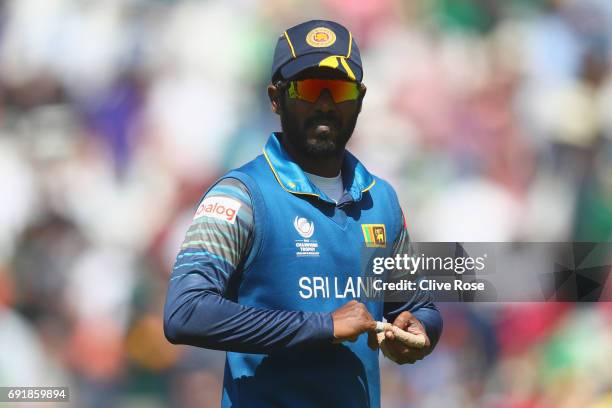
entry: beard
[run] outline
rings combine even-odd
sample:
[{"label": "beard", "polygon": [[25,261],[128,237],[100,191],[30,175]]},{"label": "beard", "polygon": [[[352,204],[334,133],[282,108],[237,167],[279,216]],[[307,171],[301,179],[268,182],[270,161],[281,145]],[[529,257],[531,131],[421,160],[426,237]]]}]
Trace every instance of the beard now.
[{"label": "beard", "polygon": [[[281,123],[282,131],[286,138],[293,146],[296,150],[305,155],[315,158],[331,157],[340,155],[344,150],[355,128],[358,114],[355,114],[345,125],[337,115],[321,113],[306,120],[301,127],[296,117],[287,109],[285,100],[281,101],[282,108]],[[317,124],[325,124],[330,127],[335,127],[335,132],[318,132],[316,128]]]}]

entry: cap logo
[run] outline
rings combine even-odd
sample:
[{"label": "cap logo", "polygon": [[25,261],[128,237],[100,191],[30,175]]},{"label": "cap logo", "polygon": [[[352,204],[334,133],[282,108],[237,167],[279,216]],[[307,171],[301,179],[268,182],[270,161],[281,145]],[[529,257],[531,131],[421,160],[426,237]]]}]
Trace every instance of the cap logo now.
[{"label": "cap logo", "polygon": [[325,27],[317,27],[310,31],[306,36],[306,41],[310,46],[318,48],[324,47],[328,47],[334,44],[336,40],[336,36],[334,32],[329,29]]}]

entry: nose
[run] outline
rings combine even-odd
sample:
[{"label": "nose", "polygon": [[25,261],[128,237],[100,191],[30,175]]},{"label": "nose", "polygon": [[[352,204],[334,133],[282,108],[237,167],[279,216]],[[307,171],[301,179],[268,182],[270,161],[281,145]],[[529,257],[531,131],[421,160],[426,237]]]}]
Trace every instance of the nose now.
[{"label": "nose", "polygon": [[315,104],[315,110],[323,112],[328,112],[334,110],[334,106],[335,104],[332,97],[331,92],[327,89],[323,89],[320,94]]}]

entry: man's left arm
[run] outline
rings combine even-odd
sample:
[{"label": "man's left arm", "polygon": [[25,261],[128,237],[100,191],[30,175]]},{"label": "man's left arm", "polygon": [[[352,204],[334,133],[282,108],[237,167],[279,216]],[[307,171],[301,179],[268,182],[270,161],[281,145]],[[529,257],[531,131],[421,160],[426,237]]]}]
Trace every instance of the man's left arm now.
[{"label": "man's left arm", "polygon": [[[433,302],[430,293],[420,289],[417,284],[416,290],[412,292],[410,298],[403,300],[393,299],[384,303],[384,313],[385,319],[401,329],[417,334],[424,334],[426,338],[426,345],[421,349],[409,348],[396,341],[391,331],[386,332],[386,343],[383,349],[388,357],[401,364],[412,363],[423,358],[433,351],[441,335],[443,326],[441,314]],[[413,250],[402,213],[402,221],[403,225],[400,233],[394,244],[393,256],[406,254],[413,256]]]}]

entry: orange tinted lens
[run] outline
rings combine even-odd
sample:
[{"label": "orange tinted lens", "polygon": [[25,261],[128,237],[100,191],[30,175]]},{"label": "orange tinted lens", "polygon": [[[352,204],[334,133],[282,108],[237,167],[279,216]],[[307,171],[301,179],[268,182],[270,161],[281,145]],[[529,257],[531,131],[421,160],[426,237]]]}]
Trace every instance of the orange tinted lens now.
[{"label": "orange tinted lens", "polygon": [[293,86],[290,86],[290,97],[292,87],[296,91],[294,97],[313,103],[317,101],[323,89],[328,89],[335,103],[339,103],[349,100],[356,100],[359,94],[359,91],[356,83],[348,81],[338,80],[310,79],[293,81]]}]

